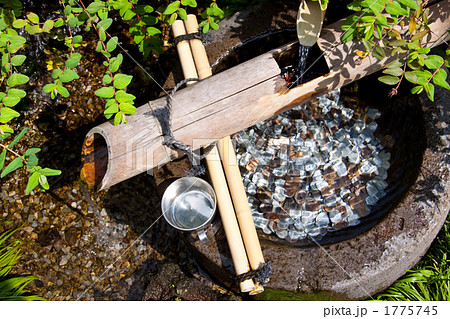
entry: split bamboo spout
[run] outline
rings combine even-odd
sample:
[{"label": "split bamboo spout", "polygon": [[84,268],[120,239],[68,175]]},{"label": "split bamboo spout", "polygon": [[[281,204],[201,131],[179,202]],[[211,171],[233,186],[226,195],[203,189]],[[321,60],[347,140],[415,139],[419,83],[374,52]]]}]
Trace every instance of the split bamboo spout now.
[{"label": "split bamboo spout", "polygon": [[[381,60],[370,57],[365,58],[361,63],[355,63],[356,55],[352,53],[363,48],[362,43],[352,41],[347,43],[341,43],[343,19],[333,24],[323,28],[317,42],[324,55],[329,72],[292,89],[287,89],[285,80],[280,76],[281,68],[277,59],[282,54],[297,47],[298,41],[288,44],[224,71],[176,92],[172,106],[172,131],[176,139],[192,146],[194,150],[237,132],[325,93],[357,80],[382,69],[396,57],[387,56]],[[88,132],[83,148],[83,159],[82,176],[88,186],[103,190],[139,174],[162,165],[181,155],[162,145],[163,138],[161,127],[157,115],[162,113],[166,105],[166,96],[145,104],[138,108],[135,115],[129,117],[129,124],[113,126],[112,120],[95,127]],[[432,5],[429,9],[430,33],[424,38],[424,46],[431,47],[441,44],[450,28],[449,1],[445,0]],[[242,76],[248,74],[252,76]]]}]

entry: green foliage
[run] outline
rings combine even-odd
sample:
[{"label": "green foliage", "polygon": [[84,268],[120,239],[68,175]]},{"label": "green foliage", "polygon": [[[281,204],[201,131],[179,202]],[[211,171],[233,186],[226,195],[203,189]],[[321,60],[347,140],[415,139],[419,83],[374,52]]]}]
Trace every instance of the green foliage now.
[{"label": "green foliage", "polygon": [[19,228],[1,232],[0,235],[0,301],[34,300],[45,300],[45,299],[36,295],[30,295],[26,289],[25,289],[27,285],[37,278],[33,276],[11,276],[10,273],[12,269],[16,264],[21,256],[20,251],[20,241],[8,242],[10,238]]},{"label": "green foliage", "polygon": [[447,43],[447,49],[444,56],[429,54],[430,49],[425,47],[427,37],[432,33],[428,25],[429,10],[423,7],[423,3],[416,0],[356,0],[347,5],[349,9],[359,13],[349,17],[343,25],[344,32],[342,39],[343,43],[356,39],[361,40],[366,50],[354,52],[363,59],[371,55],[379,60],[388,57],[394,57],[394,61],[387,66],[379,80],[389,85],[396,85],[390,94],[395,95],[399,86],[403,79],[415,84],[411,91],[414,95],[425,91],[429,99],[433,101],[435,85],[450,89],[449,85],[446,80],[447,74],[441,67],[450,65],[450,50]]},{"label": "green foliage", "polygon": [[450,265],[448,262],[448,257],[450,245],[450,218],[449,216],[441,231],[428,252],[417,266],[413,269],[407,272],[407,274],[398,280],[390,287],[383,292],[375,296],[375,299],[380,300],[409,301],[450,301]]},{"label": "green foliage", "polygon": [[[59,0],[59,9],[51,14],[51,18],[44,18],[36,12],[23,12],[22,2],[18,0],[0,0],[0,35],[1,75],[4,88],[0,94],[0,176],[4,177],[19,169],[26,170],[29,175],[25,192],[29,193],[37,187],[44,191],[50,188],[46,176],[59,175],[60,171],[40,167],[38,158],[39,148],[25,149],[23,154],[19,154],[13,147],[26,135],[26,127],[13,139],[14,130],[12,124],[21,115],[14,108],[21,103],[27,94],[24,87],[29,81],[29,77],[21,72],[22,67],[27,58],[23,52],[26,45],[24,34],[46,34],[51,38],[62,42],[67,49],[57,52],[58,58],[47,62],[47,67],[51,74],[52,82],[44,84],[43,91],[50,94],[51,99],[71,97],[68,84],[79,79],[78,68],[83,58],[78,49],[84,40],[80,30],[87,32],[94,30],[98,37],[96,51],[103,56],[106,70],[102,80],[103,86],[95,91],[96,95],[105,99],[105,117],[112,120],[114,124],[128,123],[127,116],[134,114],[136,110],[134,103],[136,97],[126,91],[133,80],[132,76],[121,73],[120,69],[124,59],[122,54],[117,52],[121,47],[119,37],[111,34],[113,27],[113,12],[120,17],[128,26],[128,30],[143,57],[164,53],[163,30],[178,18],[186,19],[189,10],[197,7],[197,0],[166,1],[164,7],[155,7],[147,1],[139,0],[95,0],[86,5],[82,0]],[[200,23],[203,32],[213,29],[218,29],[217,21],[225,16],[215,0],[211,0],[200,15],[205,20]],[[226,4],[248,3],[253,1],[231,0]]]}]

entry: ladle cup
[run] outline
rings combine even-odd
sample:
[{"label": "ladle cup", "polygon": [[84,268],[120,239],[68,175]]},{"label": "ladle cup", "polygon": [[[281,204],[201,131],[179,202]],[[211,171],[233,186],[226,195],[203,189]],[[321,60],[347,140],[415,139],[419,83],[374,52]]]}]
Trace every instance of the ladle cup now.
[{"label": "ladle cup", "polygon": [[173,227],[179,230],[186,231],[196,231],[199,238],[204,244],[209,241],[206,233],[206,229],[210,224],[213,219],[216,209],[216,195],[211,185],[202,179],[195,177],[183,177],[178,179],[168,186],[163,195],[161,205],[163,215],[167,222]]}]

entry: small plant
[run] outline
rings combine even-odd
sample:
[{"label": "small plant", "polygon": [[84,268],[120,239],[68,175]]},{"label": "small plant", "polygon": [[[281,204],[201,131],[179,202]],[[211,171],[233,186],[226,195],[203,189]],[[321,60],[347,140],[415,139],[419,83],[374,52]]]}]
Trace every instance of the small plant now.
[{"label": "small plant", "polygon": [[[0,0],[0,53],[1,59],[0,126],[0,164],[1,178],[23,167],[27,170],[29,177],[25,193],[29,193],[37,187],[44,191],[50,188],[46,177],[61,174],[59,170],[39,167],[37,154],[42,150],[38,148],[29,148],[22,154],[12,149],[28,131],[25,127],[13,138],[14,130],[12,125],[20,115],[14,108],[28,95],[23,86],[29,82],[29,77],[21,72],[22,66],[26,59],[26,35],[43,34],[66,44],[67,52],[62,54],[54,61],[47,61],[47,69],[51,71],[52,81],[43,87],[43,91],[50,94],[52,100],[58,97],[69,98],[70,93],[66,86],[70,82],[79,79],[77,68],[83,58],[81,53],[77,51],[83,40],[83,35],[78,33],[93,30],[97,33],[98,39],[96,49],[105,59],[103,63],[107,68],[103,78],[103,87],[95,91],[96,95],[105,99],[105,118],[113,118],[114,125],[128,122],[127,116],[134,114],[136,109],[134,105],[135,96],[126,91],[133,78],[131,75],[123,74],[119,71],[123,61],[123,55],[115,52],[119,45],[119,38],[108,33],[113,22],[112,14],[114,10],[128,27],[128,31],[144,58],[163,53],[162,27],[172,23],[179,17],[183,19],[187,19],[187,8],[197,8],[196,0],[162,1],[168,5],[157,8],[145,1],[133,0],[94,0],[86,6],[82,0],[59,0],[60,9],[51,14],[51,18],[41,21],[42,17],[33,12],[23,12],[22,2],[18,0]],[[217,19],[223,18],[223,11],[218,7],[216,0],[212,0],[210,4],[201,15],[205,19],[200,24],[203,32],[218,28]],[[7,158],[10,162],[4,167]]]},{"label": "small plant", "polygon": [[397,281],[390,287],[383,292],[375,296],[376,300],[413,301],[450,301],[450,262],[449,258],[450,240],[450,218],[449,216],[440,233],[433,243],[429,251],[415,268],[407,272],[407,274]]},{"label": "small plant", "polygon": [[414,95],[425,91],[429,99],[433,102],[435,84],[449,90],[450,86],[446,80],[447,74],[441,67],[450,67],[450,50],[448,43],[444,56],[429,54],[431,49],[424,47],[425,39],[432,32],[429,27],[429,10],[425,8],[428,1],[404,0],[356,0],[347,5],[349,9],[360,13],[349,17],[343,25],[344,34],[341,39],[344,43],[355,39],[361,40],[366,50],[354,52],[363,60],[370,55],[378,59],[382,59],[389,55],[397,58],[386,66],[383,76],[379,77],[380,81],[389,85],[397,85],[390,91],[390,96],[395,95],[401,83],[404,79],[416,85],[410,90]]},{"label": "small plant", "polygon": [[33,300],[46,300],[38,295],[29,295],[27,290],[25,289],[29,283],[30,283],[37,278],[33,276],[11,276],[10,274],[11,270],[20,258],[20,241],[14,241],[11,243],[6,242],[19,228],[0,233],[0,301]]}]

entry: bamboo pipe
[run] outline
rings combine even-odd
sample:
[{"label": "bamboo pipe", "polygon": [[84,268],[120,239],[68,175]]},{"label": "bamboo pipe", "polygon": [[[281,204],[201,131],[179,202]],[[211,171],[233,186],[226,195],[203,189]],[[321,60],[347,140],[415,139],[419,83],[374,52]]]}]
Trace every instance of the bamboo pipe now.
[{"label": "bamboo pipe", "polygon": [[[252,215],[238,165],[236,155],[230,137],[228,136],[218,141],[218,145],[219,151],[223,164],[228,183],[231,187],[230,188],[231,197],[232,197],[240,229],[251,268],[255,270],[259,269],[265,263]],[[257,289],[252,293],[256,294],[264,291],[264,289],[261,285],[257,284]]]},{"label": "bamboo pipe", "polygon": [[[230,195],[218,152],[216,147],[214,147],[206,157],[206,162],[213,187],[215,191],[220,214],[236,273],[238,275],[248,272],[250,269],[243,241],[239,229]],[[212,75],[212,71],[207,72],[210,68],[206,53],[200,40],[194,39],[200,41],[200,47],[197,42],[191,53],[192,41],[189,51],[185,50],[181,53],[185,56],[180,61],[182,65],[186,61],[189,63],[195,59],[195,64],[196,68],[201,66],[202,72],[201,79]],[[198,28],[196,17],[192,15],[188,15],[188,20],[184,26],[181,20],[175,21],[180,23],[173,23],[173,34],[182,35],[189,33],[197,32]],[[256,289],[253,280],[249,279],[240,283],[240,292],[250,292]],[[190,70],[189,76],[197,79],[197,71]]]},{"label": "bamboo pipe", "polygon": [[[178,91],[174,95],[172,126],[175,138],[191,146],[195,149],[239,131],[310,100],[315,97],[350,83],[378,71],[398,57],[385,56],[381,61],[369,56],[360,63],[355,63],[356,55],[351,53],[364,48],[361,42],[355,41],[341,43],[343,20],[323,28],[317,43],[322,52],[331,72],[289,90],[285,86],[286,82],[279,76],[281,70],[275,58],[289,50],[296,50],[297,41],[283,46],[210,77],[197,84]],[[86,137],[82,152],[83,167],[80,174],[88,187],[98,190],[104,190],[123,181],[171,161],[181,155],[162,145],[163,139],[157,118],[153,114],[166,107],[166,96],[144,104],[138,108],[135,115],[129,117],[129,124],[114,126],[111,120],[91,129]],[[447,31],[450,27],[450,8],[449,1],[441,1],[429,7],[430,32],[425,38],[424,46],[431,48],[440,44],[448,37]],[[107,149],[105,156],[101,156],[101,148]],[[200,139],[205,139],[204,143],[194,144]],[[248,74],[252,76],[242,76]]]},{"label": "bamboo pipe", "polygon": [[[239,224],[240,233],[244,241],[244,244],[251,267],[254,270],[258,269],[261,264],[264,264],[264,259],[257,235],[253,219],[249,206],[247,197],[240,173],[239,168],[235,165],[230,165],[230,163],[236,163],[236,156],[229,136],[218,141],[219,149],[219,154],[225,170],[226,177],[233,201],[236,214]],[[199,75],[203,74],[207,77],[212,75],[206,52],[202,42],[198,39],[192,39],[190,42],[194,58]],[[188,15],[186,23],[186,28],[188,33],[194,33],[198,31],[198,25],[195,15]],[[256,283],[256,287],[250,293],[250,295],[255,295],[265,291],[262,286]]]},{"label": "bamboo pipe", "polygon": [[[181,63],[183,74],[185,79],[190,78],[198,78],[195,63],[191,51],[190,44],[186,40],[178,43],[177,48],[178,55]],[[186,34],[185,26],[182,20],[176,20],[172,25],[172,29],[174,37],[177,37]],[[187,85],[190,85],[196,82],[187,82]]]}]

